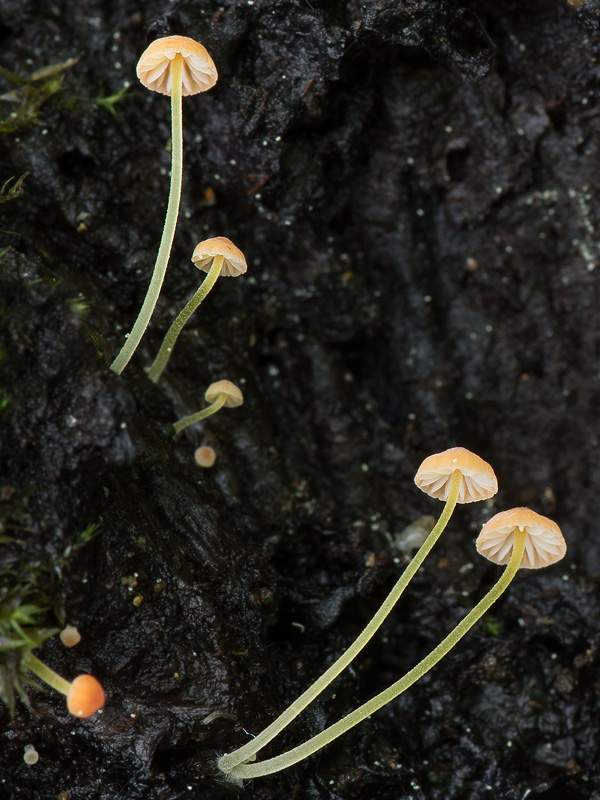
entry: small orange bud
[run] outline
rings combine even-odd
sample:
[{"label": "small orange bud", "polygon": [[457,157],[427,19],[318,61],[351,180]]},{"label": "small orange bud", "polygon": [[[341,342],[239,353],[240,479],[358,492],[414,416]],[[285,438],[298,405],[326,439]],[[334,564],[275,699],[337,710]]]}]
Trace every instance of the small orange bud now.
[{"label": "small orange bud", "polygon": [[91,675],[87,674],[81,674],[71,684],[70,690],[67,696],[67,706],[70,713],[78,717],[86,717],[90,716],[103,707],[105,700],[104,692],[101,685],[97,679]]}]

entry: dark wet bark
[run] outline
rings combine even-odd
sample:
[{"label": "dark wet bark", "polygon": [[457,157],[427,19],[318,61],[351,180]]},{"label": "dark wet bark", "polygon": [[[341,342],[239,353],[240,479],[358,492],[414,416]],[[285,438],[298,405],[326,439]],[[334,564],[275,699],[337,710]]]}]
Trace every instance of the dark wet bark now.
[{"label": "dark wet bark", "polygon": [[[1,455],[1,587],[26,586],[51,606],[44,624],[76,623],[84,638],[72,651],[50,639],[40,655],[67,678],[91,669],[106,685],[108,701],[102,716],[74,722],[55,693],[30,692],[33,713],[17,700],[14,720],[0,707],[0,797],[139,798],[228,798],[244,793],[220,780],[215,759],[261,729],[344,649],[380,602],[404,562],[393,538],[419,516],[440,511],[411,481],[423,456],[460,443],[493,463],[501,488],[493,503],[462,508],[385,628],[330,695],[299,719],[269,752],[298,743],[392,682],[434,647],[495,580],[499,570],[475,555],[472,536],[494,511],[526,504],[560,523],[570,548],[563,565],[522,575],[484,621],[431,675],[317,758],[247,787],[252,798],[442,800],[600,797],[598,645],[600,359],[598,209],[599,3],[533,2],[253,1],[166,3],[0,0],[0,65],[26,79],[36,70],[80,56],[56,87],[39,80],[27,90],[0,75],[1,114],[0,182],[26,174],[22,194],[0,205]],[[135,63],[149,40],[171,32],[202,40],[217,62],[221,80],[212,92],[184,100],[184,183],[181,218],[161,300],[141,349],[120,378],[107,369],[143,299],[160,236],[168,190],[169,102],[135,80]],[[247,276],[221,281],[181,337],[158,387],[143,374],[170,323],[197,286],[198,274],[189,261],[195,243],[215,234],[229,236],[249,258]],[[200,408],[208,384],[224,377],[242,386],[245,402],[172,439],[169,423]],[[204,442],[218,451],[216,466],[204,472],[194,464],[193,450]],[[127,80],[133,85],[111,114],[98,100],[116,94]],[[81,548],[81,533],[98,522],[102,532]],[[41,754],[35,767],[22,762],[26,743]]]}]

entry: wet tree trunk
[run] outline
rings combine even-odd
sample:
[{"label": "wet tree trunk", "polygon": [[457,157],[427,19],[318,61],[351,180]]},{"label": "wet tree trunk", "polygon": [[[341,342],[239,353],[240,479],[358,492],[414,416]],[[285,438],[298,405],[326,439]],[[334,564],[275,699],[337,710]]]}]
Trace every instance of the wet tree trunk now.
[{"label": "wet tree trunk", "polygon": [[[501,489],[494,500],[462,508],[377,638],[330,691],[267,749],[276,755],[322,729],[401,676],[436,645],[496,579],[500,570],[476,555],[472,542],[481,524],[497,511],[524,504],[558,521],[568,542],[567,559],[548,571],[524,572],[489,615],[431,675],[328,749],[295,768],[249,785],[252,798],[465,800],[600,797],[597,660],[599,544],[600,268],[599,225],[599,2],[445,2],[370,0],[133,2],[0,0],[0,186],[0,262],[0,618],[15,598],[47,608],[44,626],[76,625],[84,638],[69,651],[54,637],[37,653],[66,678],[93,670],[108,690],[105,711],[87,721],[75,721],[54,692],[29,691],[31,710],[17,699],[13,718],[0,707],[0,798],[227,798],[243,792],[220,777],[215,760],[262,729],[344,650],[378,606],[407,559],[406,526],[442,508],[417,490],[411,479],[424,456],[457,444],[470,448],[494,465]],[[184,168],[181,213],[163,293],[143,344],[120,377],[107,368],[135,320],[149,281],[164,218],[170,165],[169,98],[145,90],[135,79],[135,63],[150,40],[173,32],[200,40],[214,57],[221,78],[213,91],[184,100]],[[157,386],[145,374],[169,325],[200,283],[189,257],[199,240],[226,235],[247,255],[248,273],[236,280],[222,278],[183,332]],[[172,437],[172,422],[203,407],[207,385],[224,378],[241,387],[246,401]],[[204,470],[193,459],[200,444],[216,450],[216,465]],[[12,687],[16,662],[0,652],[1,685]],[[33,767],[22,760],[28,743],[41,755]]]}]

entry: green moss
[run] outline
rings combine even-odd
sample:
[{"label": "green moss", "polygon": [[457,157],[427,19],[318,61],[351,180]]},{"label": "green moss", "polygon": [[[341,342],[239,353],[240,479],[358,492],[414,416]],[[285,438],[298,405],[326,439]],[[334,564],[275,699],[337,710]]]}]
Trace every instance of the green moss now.
[{"label": "green moss", "polygon": [[[47,627],[43,624],[48,611],[53,610],[60,620],[65,615],[61,613],[61,597],[49,598],[41,587],[46,581],[41,580],[44,575],[51,574],[61,576],[69,567],[77,553],[100,532],[101,523],[92,523],[77,535],[60,556],[51,560],[21,561],[15,566],[7,566],[0,575],[6,583],[11,582],[13,586],[0,588],[0,701],[6,704],[12,717],[17,694],[28,705],[26,685],[37,685],[25,664],[32,651],[41,647],[46,640],[58,632],[57,628]],[[18,540],[3,534],[0,538],[0,544],[18,546]],[[8,523],[0,525],[0,529],[3,533],[7,528],[23,530],[21,526]]]},{"label": "green moss", "polygon": [[0,189],[0,204],[11,201],[21,196],[23,192],[23,188],[22,184],[29,173],[24,173],[15,181],[14,176],[6,180]]},{"label": "green moss", "polygon": [[90,302],[81,295],[80,296],[68,299],[67,302],[73,313],[76,317],[81,318],[85,317],[88,313],[90,308]]},{"label": "green moss", "polygon": [[78,62],[77,58],[67,60],[57,64],[49,65],[33,72],[27,79],[22,78],[4,67],[0,67],[0,75],[12,84],[13,88],[0,96],[1,100],[13,107],[7,115],[0,117],[0,133],[7,136],[21,133],[27,130],[37,123],[43,105],[62,90],[63,72]]},{"label": "green moss", "polygon": [[491,617],[490,619],[485,620],[485,624],[487,632],[492,636],[497,637],[500,635],[502,627],[501,623]]},{"label": "green moss", "polygon": [[34,684],[24,662],[34,649],[41,647],[45,641],[56,633],[57,629],[43,627],[41,621],[47,610],[40,595],[30,586],[21,585],[10,589],[0,589],[0,700],[6,704],[12,717],[14,713],[15,698],[17,693],[26,705],[29,705],[25,687]]},{"label": "green moss", "polygon": [[111,113],[114,117],[118,116],[114,107],[123,100],[130,96],[129,84],[124,84],[122,88],[116,92],[110,95],[105,95],[102,89],[93,101],[93,105],[104,108]]}]

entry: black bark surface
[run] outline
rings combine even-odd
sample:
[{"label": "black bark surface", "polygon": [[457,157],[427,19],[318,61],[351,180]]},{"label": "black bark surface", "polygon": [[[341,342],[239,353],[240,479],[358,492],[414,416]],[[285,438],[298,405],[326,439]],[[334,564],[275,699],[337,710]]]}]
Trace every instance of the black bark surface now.
[{"label": "black bark surface", "polygon": [[[84,639],[71,651],[51,638],[39,655],[65,677],[92,670],[108,690],[105,710],[84,722],[70,717],[59,694],[30,690],[31,710],[18,700],[14,717],[0,707],[0,798],[69,798],[369,800],[599,799],[600,791],[599,579],[600,248],[598,244],[600,161],[600,3],[390,0],[199,0],[188,2],[0,0],[0,65],[26,81],[16,85],[0,74],[0,184],[27,173],[21,194],[0,205],[1,589],[31,583],[50,605],[46,625],[77,624]],[[413,520],[442,508],[415,488],[412,477],[424,456],[454,445],[468,446],[495,466],[501,490],[491,502],[463,506],[379,635],[335,686],[267,749],[272,755],[305,740],[398,678],[435,646],[493,584],[500,570],[476,555],[472,542],[481,524],[497,511],[525,504],[559,522],[568,544],[566,561],[548,570],[521,573],[488,617],[425,679],[326,750],[288,771],[238,787],[223,781],[215,760],[262,729],[342,652],[375,610],[407,559],[397,537]],[[134,65],[149,41],[172,32],[201,40],[215,59],[221,78],[211,92],[184,100],[184,180],[180,221],[161,299],[141,348],[120,378],[107,368],[141,306],[158,246],[168,192],[169,100],[138,85]],[[198,240],[227,235],[246,253],[249,269],[239,280],[222,279],[183,333],[157,387],[144,375],[168,326],[199,283],[189,257]],[[172,438],[171,422],[202,407],[206,386],[225,377],[242,387],[246,401]],[[193,450],[205,442],[218,452],[212,470],[196,467]],[[32,72],[78,58],[60,73],[31,81]],[[104,103],[129,81],[132,87],[110,110]],[[41,754],[33,767],[22,760],[27,743]],[[95,523],[101,532],[83,547],[80,534]]]}]

